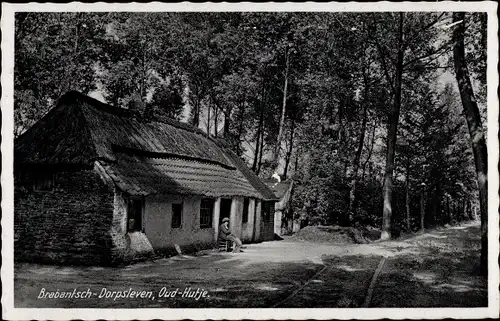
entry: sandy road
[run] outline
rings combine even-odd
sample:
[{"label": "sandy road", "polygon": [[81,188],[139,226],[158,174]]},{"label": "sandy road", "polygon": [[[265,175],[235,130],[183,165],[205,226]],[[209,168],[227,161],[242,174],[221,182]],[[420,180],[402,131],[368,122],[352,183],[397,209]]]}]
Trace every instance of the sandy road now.
[{"label": "sandy road", "polygon": [[[477,265],[479,261],[479,228],[476,223],[434,231],[404,240],[367,244],[339,246],[287,240],[248,245],[245,253],[239,254],[211,252],[202,253],[196,256],[179,256],[117,268],[93,267],[65,267],[29,264],[16,264],[15,269],[15,307],[77,307],[108,308],[168,307],[173,308],[199,307],[358,307],[363,303],[372,276],[382,257],[387,257],[387,261],[375,285],[371,306],[379,307],[398,306],[482,306],[486,304],[486,281],[477,275]],[[45,291],[60,292],[81,291],[89,289],[96,294],[84,299],[66,298],[39,298],[42,287]],[[154,298],[114,298],[99,297],[104,288],[108,291],[124,292],[128,290],[151,292]],[[197,290],[206,292],[206,296],[198,298],[181,295],[186,291],[190,293]],[[161,297],[160,293],[172,292],[177,289],[179,293],[173,297]]]}]

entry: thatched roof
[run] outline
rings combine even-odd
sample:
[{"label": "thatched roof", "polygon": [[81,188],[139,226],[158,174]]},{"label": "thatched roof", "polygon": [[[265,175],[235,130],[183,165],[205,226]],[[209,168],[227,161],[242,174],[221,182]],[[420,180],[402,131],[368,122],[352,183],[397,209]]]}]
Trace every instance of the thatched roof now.
[{"label": "thatched roof", "polygon": [[293,181],[291,180],[286,180],[279,182],[277,180],[273,179],[267,179],[262,181],[273,191],[275,196],[280,199],[284,196],[287,191],[292,187]]},{"label": "thatched roof", "polygon": [[158,121],[146,121],[133,111],[110,106],[77,92],[69,92],[60,99],[57,106],[19,138],[15,142],[15,164],[47,165],[72,164],[92,166],[97,161],[100,169],[121,189],[134,195],[163,194],[191,194],[211,196],[243,196],[274,200],[275,196],[241,160],[199,129],[172,120]]},{"label": "thatched roof", "polygon": [[281,210],[285,209],[288,205],[290,199],[291,191],[293,187],[293,180],[287,180],[279,182],[274,179],[268,179],[263,182],[274,192],[274,195],[280,200],[276,203],[275,208],[277,210]]}]

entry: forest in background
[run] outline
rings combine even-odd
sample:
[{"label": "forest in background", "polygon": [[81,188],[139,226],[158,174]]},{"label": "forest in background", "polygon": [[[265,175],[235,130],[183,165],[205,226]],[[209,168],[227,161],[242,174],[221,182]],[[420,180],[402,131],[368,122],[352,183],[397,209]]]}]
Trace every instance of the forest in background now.
[{"label": "forest in background", "polygon": [[374,226],[382,229],[383,239],[481,216],[483,228],[483,260],[486,247],[486,148],[484,135],[486,120],[486,13],[457,13],[445,12],[423,13],[331,13],[299,12],[259,13],[242,12],[192,13],[17,13],[15,18],[14,133],[17,137],[50,110],[61,95],[70,90],[99,95],[106,102],[118,107],[139,109],[147,119],[166,117],[186,121],[213,136],[223,138],[234,151],[245,159],[252,170],[264,179],[276,172],[283,178],[295,181],[287,223],[290,229],[292,219],[310,225]]}]

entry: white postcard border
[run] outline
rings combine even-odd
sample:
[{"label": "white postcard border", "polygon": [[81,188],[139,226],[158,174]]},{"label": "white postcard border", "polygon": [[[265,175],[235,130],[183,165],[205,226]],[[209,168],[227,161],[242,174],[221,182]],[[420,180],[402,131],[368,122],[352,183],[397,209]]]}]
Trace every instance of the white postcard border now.
[{"label": "white postcard border", "polygon": [[[96,319],[133,319],[146,320],[155,318],[164,319],[335,319],[346,319],[407,318],[411,319],[448,318],[475,318],[498,317],[499,311],[499,270],[498,265],[499,231],[498,164],[499,160],[498,123],[499,108],[497,95],[498,83],[497,65],[498,61],[498,22],[496,14],[497,4],[491,1],[477,2],[447,2],[395,2],[305,3],[207,3],[195,4],[186,2],[173,4],[167,4],[155,2],[146,4],[132,3],[125,4],[101,3],[92,4],[75,2],[67,4],[42,4],[38,3],[18,4],[3,3],[1,20],[2,40],[2,73],[1,77],[2,93],[1,103],[2,119],[2,173],[1,177],[2,189],[2,256],[3,262],[1,273],[3,287],[2,300],[2,311],[5,319],[27,320],[32,319],[49,319],[56,320],[79,319],[89,320]],[[488,308],[414,308],[326,309],[322,308],[312,309],[255,309],[116,309],[38,309],[14,308],[13,255],[13,85],[14,50],[14,15],[15,11],[58,11],[62,12],[77,11],[262,11],[451,11],[488,12],[488,56],[487,60],[488,118],[487,135],[488,157],[489,223],[489,263]]]}]

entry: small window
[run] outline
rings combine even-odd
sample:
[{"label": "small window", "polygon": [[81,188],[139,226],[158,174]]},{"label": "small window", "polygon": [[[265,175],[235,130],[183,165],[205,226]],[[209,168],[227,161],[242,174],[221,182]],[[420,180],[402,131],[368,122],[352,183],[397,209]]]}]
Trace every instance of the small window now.
[{"label": "small window", "polygon": [[172,204],[172,218],[171,227],[174,228],[179,228],[181,227],[182,219],[183,204],[181,203],[177,203]]},{"label": "small window", "polygon": [[205,198],[207,199],[201,199],[200,210],[200,227],[203,228],[208,228],[212,227],[212,221],[214,205],[214,199]]},{"label": "small window", "polygon": [[34,191],[52,191],[54,187],[54,174],[49,172],[50,173],[44,172],[36,172],[35,174],[34,172],[33,187]]},{"label": "small window", "polygon": [[242,221],[243,223],[247,223],[248,222],[249,206],[249,199],[245,197],[243,205],[243,210]]},{"label": "small window", "polygon": [[128,199],[127,218],[127,229],[129,232],[138,231],[142,231],[143,229],[142,223],[143,205],[144,204],[143,199]]},{"label": "small window", "polygon": [[274,204],[275,203],[266,201],[262,203],[262,207],[261,211],[264,223],[265,222],[270,222],[271,220],[271,215],[274,211]]}]

